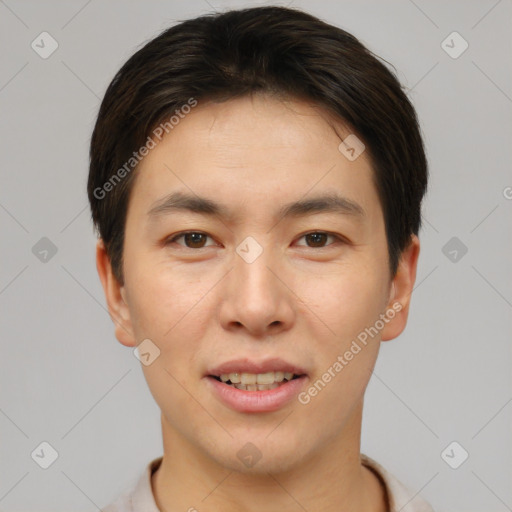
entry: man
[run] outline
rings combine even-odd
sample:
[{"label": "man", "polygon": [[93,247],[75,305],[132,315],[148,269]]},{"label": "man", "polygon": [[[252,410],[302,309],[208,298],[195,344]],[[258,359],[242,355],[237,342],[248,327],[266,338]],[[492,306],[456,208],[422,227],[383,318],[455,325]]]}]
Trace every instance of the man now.
[{"label": "man", "polygon": [[107,89],[93,133],[88,189],[93,220],[98,230],[97,266],[119,343],[137,349],[147,383],[161,411],[164,455],[150,462],[135,486],[106,508],[106,512],[211,510],[348,511],[431,511],[431,507],[370,458],[360,453],[360,437],[364,394],[382,341],[394,339],[405,329],[418,259],[422,201],[427,185],[427,165],[416,114],[394,75],[351,35],[301,11],[278,7],[261,7],[205,16],[182,22],[150,41],[126,62]]}]

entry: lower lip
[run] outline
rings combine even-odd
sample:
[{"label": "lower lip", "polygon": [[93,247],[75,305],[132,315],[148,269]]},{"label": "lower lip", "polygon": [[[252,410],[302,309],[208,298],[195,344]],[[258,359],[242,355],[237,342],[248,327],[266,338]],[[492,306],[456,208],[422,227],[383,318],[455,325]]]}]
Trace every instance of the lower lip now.
[{"label": "lower lip", "polygon": [[226,405],[239,412],[270,412],[278,410],[297,396],[300,391],[304,386],[307,376],[304,375],[300,377],[287,382],[274,389],[258,391],[250,391],[240,390],[232,386],[221,382],[207,375],[206,380],[212,388],[215,395]]}]

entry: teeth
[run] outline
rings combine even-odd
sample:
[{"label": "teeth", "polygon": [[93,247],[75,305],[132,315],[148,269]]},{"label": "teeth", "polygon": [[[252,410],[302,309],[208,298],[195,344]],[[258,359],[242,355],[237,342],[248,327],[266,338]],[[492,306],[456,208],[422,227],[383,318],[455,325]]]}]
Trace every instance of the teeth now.
[{"label": "teeth", "polygon": [[262,391],[263,390],[274,389],[280,386],[279,385],[279,384],[275,382],[267,385],[263,384],[257,384],[258,390]]},{"label": "teeth", "polygon": [[252,385],[256,384],[257,378],[257,374],[243,373],[241,375],[241,383],[247,385]]},{"label": "teeth", "polygon": [[257,374],[256,378],[257,378],[256,382],[258,383],[256,384],[270,384],[274,382],[274,372],[269,372],[267,373],[261,374]]},{"label": "teeth", "polygon": [[234,387],[241,390],[248,391],[261,391],[274,389],[280,386],[279,385],[278,383],[274,382],[275,383],[269,384],[268,384],[245,385],[241,383],[237,384],[234,384]]},{"label": "teeth", "polygon": [[274,389],[285,380],[292,380],[294,374],[290,372],[275,371],[277,372],[269,372],[258,374],[236,372],[228,374],[224,374],[220,375],[220,380],[225,383],[230,382],[230,384],[239,389],[252,391],[261,390]]}]

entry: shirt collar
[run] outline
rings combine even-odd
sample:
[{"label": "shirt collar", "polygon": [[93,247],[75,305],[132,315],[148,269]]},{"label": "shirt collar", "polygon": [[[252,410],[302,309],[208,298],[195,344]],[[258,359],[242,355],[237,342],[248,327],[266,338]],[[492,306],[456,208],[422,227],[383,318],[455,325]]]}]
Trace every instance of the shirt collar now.
[{"label": "shirt collar", "polygon": [[[361,463],[374,472],[384,486],[386,493],[388,508],[389,512],[434,512],[429,504],[416,494],[413,493],[377,462],[365,455],[361,453]],[[152,475],[158,468],[163,460],[162,456],[152,460],[146,467],[136,484],[130,496],[130,507],[129,512],[137,512],[141,510],[145,512],[160,512],[156,504],[152,489],[151,479]]]}]

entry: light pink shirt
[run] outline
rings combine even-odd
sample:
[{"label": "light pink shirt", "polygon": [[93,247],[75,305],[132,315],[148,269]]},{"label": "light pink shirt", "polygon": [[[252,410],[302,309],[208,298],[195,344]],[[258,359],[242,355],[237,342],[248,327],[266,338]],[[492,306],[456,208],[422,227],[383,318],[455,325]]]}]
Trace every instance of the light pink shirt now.
[{"label": "light pink shirt", "polygon": [[[361,462],[375,473],[385,487],[387,495],[389,512],[434,512],[430,505],[415,493],[408,489],[378,463],[361,453]],[[135,485],[127,490],[122,494],[112,503],[102,509],[102,512],[161,512],[157,506],[152,492],[151,479],[152,474],[159,466],[163,457],[158,457],[149,463]]]}]

